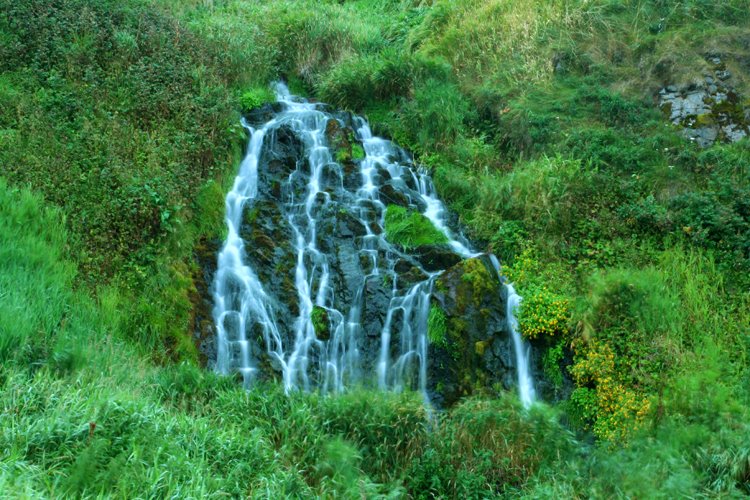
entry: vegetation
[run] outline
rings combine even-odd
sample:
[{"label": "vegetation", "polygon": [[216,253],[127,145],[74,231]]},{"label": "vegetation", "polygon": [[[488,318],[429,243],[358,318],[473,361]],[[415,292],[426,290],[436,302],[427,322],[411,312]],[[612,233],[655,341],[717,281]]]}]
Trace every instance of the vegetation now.
[{"label": "vegetation", "polygon": [[447,347],[448,343],[447,332],[447,319],[444,311],[437,305],[431,305],[428,317],[428,336],[430,344],[436,345],[442,347]]},{"label": "vegetation", "polygon": [[[702,80],[708,57],[721,56],[737,94],[750,97],[750,11],[745,0],[573,0],[565,2],[478,0],[222,1],[0,0],[0,385],[0,490],[14,497],[75,496],[444,497],[697,497],[750,495],[750,336],[750,142],[699,149],[667,124],[652,100],[661,86]],[[500,255],[506,273],[524,298],[520,328],[539,350],[557,402],[524,410],[502,390],[495,399],[471,399],[430,418],[416,396],[355,392],[335,398],[285,393],[274,384],[245,392],[230,380],[199,369],[193,338],[198,252],[222,233],[223,197],[244,140],[238,114],[268,101],[268,83],[280,77],[296,91],[368,115],[375,129],[410,149],[432,172],[437,188],[474,239]],[[388,239],[406,247],[445,241],[427,219],[398,206],[388,206],[385,228]],[[431,309],[430,330],[434,342],[452,333]]]},{"label": "vegetation", "polygon": [[328,313],[325,308],[318,306],[313,306],[311,314],[311,319],[315,333],[318,339],[323,340],[328,340],[331,334]]},{"label": "vegetation", "polygon": [[442,232],[437,229],[427,217],[416,211],[396,205],[388,205],[385,214],[385,224],[386,238],[391,242],[406,248],[412,248],[424,245],[447,243],[448,239]]}]

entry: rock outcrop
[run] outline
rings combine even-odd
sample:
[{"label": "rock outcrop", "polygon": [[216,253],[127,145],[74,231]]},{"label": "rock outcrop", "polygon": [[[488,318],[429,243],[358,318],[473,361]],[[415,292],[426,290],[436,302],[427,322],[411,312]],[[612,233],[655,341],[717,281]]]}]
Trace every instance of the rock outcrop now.
[{"label": "rock outcrop", "polygon": [[[242,367],[244,377],[291,380],[305,369],[304,385],[329,390],[356,384],[425,390],[438,405],[448,405],[473,392],[514,387],[517,370],[506,318],[506,292],[488,255],[468,259],[449,244],[438,242],[407,249],[386,238],[386,207],[392,205],[423,213],[437,202],[434,193],[425,191],[430,183],[424,172],[418,172],[403,151],[383,139],[369,138],[362,121],[349,114],[321,112],[315,105],[300,107],[299,115],[283,115],[284,107],[277,104],[250,113],[245,120],[255,128],[282,115],[265,133],[256,175],[257,193],[245,205],[237,231],[244,242],[243,262],[262,285],[264,306],[270,317],[262,324],[247,315],[245,333],[229,332],[243,350],[243,359],[252,359],[254,367]],[[237,318],[243,314],[241,289],[235,292],[232,275],[225,275],[223,307],[230,312],[224,328],[238,329]],[[219,349],[201,335],[204,354],[210,363]],[[268,320],[273,323],[276,346],[268,346]],[[301,361],[290,352],[302,341],[306,342]],[[206,270],[205,279],[214,279]]]},{"label": "rock outcrop", "polygon": [[702,82],[679,86],[675,85],[666,86],[659,91],[659,105],[672,123],[682,128],[685,137],[703,147],[708,147],[717,141],[726,142],[735,142],[750,134],[750,109],[744,105],[741,98],[731,85],[732,75],[720,57],[712,56],[708,59],[714,70],[706,74]]}]

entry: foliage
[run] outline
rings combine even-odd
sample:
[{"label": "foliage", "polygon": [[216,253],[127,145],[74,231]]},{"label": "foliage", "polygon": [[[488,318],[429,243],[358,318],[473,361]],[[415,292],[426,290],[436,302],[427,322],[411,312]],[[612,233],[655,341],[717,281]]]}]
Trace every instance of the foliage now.
[{"label": "foliage", "polygon": [[446,236],[436,228],[428,218],[416,211],[395,205],[388,205],[386,209],[385,218],[385,226],[386,236],[389,241],[405,248],[411,248],[423,245],[438,244],[446,243],[448,240]]},{"label": "foliage", "polygon": [[439,347],[447,347],[448,338],[447,337],[447,319],[444,312],[440,306],[436,305],[431,305],[428,317],[428,336],[430,343]]},{"label": "foliage", "polygon": [[562,341],[558,341],[558,343],[546,350],[543,356],[543,371],[546,378],[553,384],[556,389],[560,389],[563,384],[563,373],[561,367],[561,363],[564,358],[564,351],[565,343]]},{"label": "foliage", "polygon": [[321,340],[328,340],[331,334],[328,313],[325,308],[318,306],[313,306],[310,317],[317,338]]},{"label": "foliage", "polygon": [[520,327],[522,335],[528,339],[536,339],[543,336],[549,337],[560,336],[566,332],[570,315],[568,301],[563,297],[547,290],[546,286],[536,290],[526,288],[520,319]]},{"label": "foliage", "polygon": [[269,89],[264,87],[259,87],[257,88],[251,89],[242,93],[239,100],[240,108],[243,112],[248,112],[263,105],[264,104],[273,101],[273,95]]},{"label": "foliage", "polygon": [[559,426],[554,416],[541,407],[534,408],[529,415],[524,415],[517,402],[506,396],[497,400],[489,401],[470,399],[462,402],[440,420],[430,438],[430,448],[409,468],[406,485],[410,493],[418,498],[447,497],[464,496],[470,498],[478,498],[510,492],[513,488],[522,486],[533,472],[572,453],[572,436]]},{"label": "foliage", "polygon": [[[0,445],[0,490],[12,496],[132,496],[375,497],[379,496],[682,497],[748,495],[748,328],[750,324],[747,141],[699,150],[662,121],[651,100],[664,83],[690,84],[710,68],[706,57],[720,52],[738,94],[750,95],[746,65],[749,10],[744,0],[667,2],[659,0],[541,2],[352,0],[344,2],[300,0],[198,2],[82,0],[0,1],[0,187]],[[433,173],[437,189],[479,244],[490,244],[533,315],[521,320],[541,329],[534,345],[553,384],[562,379],[566,353],[572,353],[574,389],[559,418],[579,430],[588,426],[598,440],[575,441],[543,404],[524,411],[506,395],[496,400],[468,400],[429,421],[419,396],[351,392],[336,398],[286,393],[274,383],[247,391],[194,365],[196,350],[191,338],[196,279],[195,251],[223,234],[223,198],[244,137],[237,113],[267,100],[268,83],[282,77],[293,89],[368,115],[375,130],[410,148]],[[386,234],[404,246],[446,241],[427,219],[398,206],[386,210]],[[440,320],[431,308],[432,338]],[[365,156],[355,145],[351,158]]]}]

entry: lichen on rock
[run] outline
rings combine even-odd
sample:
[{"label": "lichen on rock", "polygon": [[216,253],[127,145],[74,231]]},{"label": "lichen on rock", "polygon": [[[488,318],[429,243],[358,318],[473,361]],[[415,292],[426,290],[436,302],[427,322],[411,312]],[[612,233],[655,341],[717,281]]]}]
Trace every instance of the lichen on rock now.
[{"label": "lichen on rock", "polygon": [[686,86],[669,85],[659,90],[659,106],[673,124],[682,128],[685,137],[703,147],[708,147],[717,141],[726,142],[735,142],[750,135],[750,113],[731,83],[732,76],[719,57],[710,57],[709,62],[713,67],[713,71],[704,75],[703,81],[699,83],[694,82]]}]

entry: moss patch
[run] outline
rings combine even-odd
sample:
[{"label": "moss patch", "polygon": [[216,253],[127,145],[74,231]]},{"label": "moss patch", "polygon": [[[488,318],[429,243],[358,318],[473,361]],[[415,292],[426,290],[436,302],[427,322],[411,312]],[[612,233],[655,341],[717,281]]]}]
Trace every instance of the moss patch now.
[{"label": "moss patch", "polygon": [[357,143],[353,143],[352,146],[352,159],[355,160],[359,160],[364,159],[366,155],[364,149],[361,145]]}]

